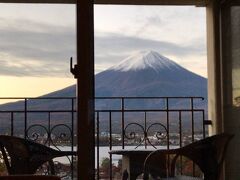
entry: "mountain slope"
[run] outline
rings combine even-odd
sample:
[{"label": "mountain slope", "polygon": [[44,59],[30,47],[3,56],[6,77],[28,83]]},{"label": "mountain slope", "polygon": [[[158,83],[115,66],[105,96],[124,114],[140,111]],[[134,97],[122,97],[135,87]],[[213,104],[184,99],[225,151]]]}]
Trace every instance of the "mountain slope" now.
[{"label": "mountain slope", "polygon": [[200,96],[207,97],[207,80],[200,76],[185,69],[174,62],[163,56],[162,56],[155,52],[150,51],[148,52],[140,52],[135,54],[124,60],[118,64],[96,75],[95,82],[96,96]]},{"label": "mountain slope", "polygon": [[[142,96],[201,96],[207,99],[207,80],[204,78],[194,73],[187,70],[171,60],[153,51],[140,51],[128,57],[119,63],[100,73],[95,76],[95,93],[96,97],[110,96],[135,96],[133,97]],[[72,85],[61,90],[50,93],[41,97],[76,97],[76,86]],[[35,107],[40,108],[46,106],[42,109],[47,109],[47,104],[51,107],[55,107],[56,109],[69,108],[69,103],[63,103],[63,100],[53,102],[51,99],[46,105],[46,101],[30,103],[33,109]],[[0,106],[1,109],[13,109],[18,106],[22,106],[22,103],[10,103],[5,105]],[[206,108],[206,101],[202,106]]]},{"label": "mountain slope", "polygon": [[[205,98],[205,101],[199,101],[193,105],[202,108],[207,109],[207,80],[204,78],[194,73],[189,71],[167,58],[153,51],[145,51],[136,53],[125,59],[118,64],[100,73],[95,76],[95,93],[96,97],[109,97],[114,96],[135,97],[152,96],[165,97],[178,96],[182,97],[189,96],[195,97],[200,96]],[[27,110],[71,110],[72,101],[63,99],[59,100],[37,100],[28,100]],[[164,109],[166,104],[164,100],[152,100],[125,100],[125,108],[130,109],[141,109],[145,108],[150,109]],[[72,85],[61,90],[50,93],[41,97],[76,97],[76,86]],[[119,109],[121,106],[121,101],[97,100],[95,104],[96,109]],[[46,124],[48,123],[46,115],[38,114],[34,115],[30,113],[28,116],[28,123],[33,124]],[[0,105],[0,110],[24,110],[24,102],[22,101]],[[177,100],[169,102],[169,107],[174,108],[189,108],[189,99],[183,101],[177,98]],[[53,123],[66,123],[67,119],[69,122],[69,115],[59,113],[51,116],[51,118],[56,119]],[[24,113],[22,113],[15,117],[15,126],[23,128]],[[101,121],[101,125],[103,126],[103,130],[107,130],[108,124],[108,119],[105,114],[103,119]],[[134,121],[139,120],[135,114],[129,114],[124,117]],[[0,118],[9,121],[9,117],[3,113],[1,113]],[[113,123],[117,130],[120,125],[120,121]],[[8,122],[2,124],[2,129],[6,129],[8,126]],[[159,120],[159,114],[151,118],[152,119]],[[118,118],[120,118],[122,114],[118,114]],[[162,119],[167,118],[163,115]],[[187,124],[189,127],[189,121]],[[199,127],[203,127],[200,124]]]}]

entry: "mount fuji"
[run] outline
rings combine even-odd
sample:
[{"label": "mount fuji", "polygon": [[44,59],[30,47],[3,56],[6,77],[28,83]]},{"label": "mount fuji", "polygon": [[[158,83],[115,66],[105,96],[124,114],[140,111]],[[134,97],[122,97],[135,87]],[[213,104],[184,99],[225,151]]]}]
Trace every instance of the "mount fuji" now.
[{"label": "mount fuji", "polygon": [[118,64],[113,66],[106,70],[96,75],[95,80],[95,90],[96,96],[154,96],[198,96],[207,97],[207,82],[206,78],[200,76],[182,67],[173,61],[153,51],[142,51],[134,54],[128,57],[122,61]]},{"label": "mount fuji", "polygon": [[[95,97],[111,97],[115,96],[132,97],[155,96],[168,97],[172,96],[189,97],[189,96],[194,97],[198,96],[203,97],[207,100],[207,79],[192,72],[184,68],[173,61],[153,51],[141,51],[131,55],[119,63],[111,67],[106,70],[95,75]],[[42,97],[75,97],[76,93],[76,84],[45,95]],[[64,104],[61,100],[61,103],[54,102],[54,104],[49,104],[50,107],[58,107],[63,108]],[[0,109],[16,105],[18,103],[8,103],[8,104],[0,106]],[[42,104],[40,103],[34,103],[34,106],[43,106],[46,110],[46,103]],[[207,108],[207,101],[205,101],[202,107]],[[65,106],[69,106],[67,102]]]},{"label": "mount fuji", "polygon": [[[206,98],[201,107],[206,109],[207,105],[207,79],[188,70],[179,65],[173,61],[165,57],[154,51],[142,51],[135,53],[123,60],[119,63],[95,75],[95,97],[111,97],[115,96],[120,97],[145,97],[149,96],[168,97],[174,96],[185,97],[195,97],[197,96]],[[77,86],[73,85],[58,91],[45,95],[47,97],[59,97],[63,96],[68,97],[74,97],[76,93],[76,87]]]},{"label": "mount fuji", "polygon": [[[153,51],[142,51],[131,55],[119,63],[102,72],[95,75],[95,93],[96,97],[112,97],[116,96],[121,97],[142,97],[146,96],[157,97],[169,97],[173,96],[186,97],[195,97],[197,96],[204,97],[206,101],[201,101],[196,105],[207,110],[207,79],[187,70],[173,61]],[[45,101],[37,100],[30,100],[28,103],[28,109],[35,109],[44,110],[48,109],[52,110],[67,109],[71,108],[71,103],[67,100],[43,100]],[[126,108],[156,108],[164,107],[164,102],[160,102],[145,100],[140,102],[137,100],[126,103]],[[47,94],[41,97],[75,97],[76,93],[76,84],[63,89]],[[22,101],[0,105],[0,110],[10,110],[23,109],[24,105]],[[105,102],[96,100],[96,109],[108,108],[113,109],[117,106],[119,109],[119,102],[110,102],[105,100]],[[177,100],[171,103],[172,107],[180,108],[189,107],[189,102]],[[35,122],[39,122],[43,123],[42,116],[32,116],[31,119]],[[59,120],[56,122],[65,122],[65,117],[61,115],[56,117]],[[21,122],[22,116],[19,116],[19,121],[18,121],[19,126],[24,126]],[[1,115],[0,119],[7,117]],[[106,122],[102,125],[107,127]]]}]

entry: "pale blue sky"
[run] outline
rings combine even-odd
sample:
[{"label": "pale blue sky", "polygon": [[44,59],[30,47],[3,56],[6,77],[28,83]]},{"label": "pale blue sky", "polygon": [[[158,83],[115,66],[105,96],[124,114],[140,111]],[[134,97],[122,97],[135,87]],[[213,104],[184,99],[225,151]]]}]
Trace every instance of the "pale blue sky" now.
[{"label": "pale blue sky", "polygon": [[[0,11],[0,83],[6,83],[6,88],[0,90],[1,96],[8,96],[25,95],[26,89],[24,82],[32,82],[32,93],[28,92],[28,96],[37,96],[55,90],[59,89],[74,83],[73,77],[69,72],[69,60],[70,56],[75,57],[76,51],[76,28],[75,5],[7,4],[0,4]],[[193,7],[155,6],[127,6],[95,5],[95,61],[96,73],[101,71],[113,65],[138,50],[153,50],[177,62],[186,68],[199,74],[206,77],[207,72],[206,61],[206,30],[205,9]],[[17,95],[15,91],[10,91],[17,84],[22,87]]]}]

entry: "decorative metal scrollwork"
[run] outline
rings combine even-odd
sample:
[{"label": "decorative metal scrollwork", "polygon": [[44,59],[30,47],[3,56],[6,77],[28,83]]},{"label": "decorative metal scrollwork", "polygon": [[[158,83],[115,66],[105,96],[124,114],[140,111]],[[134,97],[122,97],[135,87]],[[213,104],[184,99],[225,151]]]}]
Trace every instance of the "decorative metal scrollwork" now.
[{"label": "decorative metal scrollwork", "polygon": [[[72,147],[73,137],[73,131],[71,127],[65,124],[58,124],[51,127],[51,129],[49,125],[48,127],[40,124],[36,124],[29,126],[26,130],[26,138],[31,140],[45,145],[50,146],[61,151],[61,147],[59,146],[69,146],[70,143]],[[71,164],[67,168],[65,163],[63,164],[57,161],[54,161],[55,166],[56,170],[56,173],[62,177],[70,177],[72,165],[73,163],[73,159],[67,156],[66,155],[66,159]],[[49,174],[49,170],[48,165],[44,164],[38,171],[40,171],[37,173]],[[68,169],[70,170],[65,170]]]},{"label": "decorative metal scrollwork", "polygon": [[[150,135],[152,129],[156,128],[158,129],[155,133],[154,135],[158,141],[162,141],[162,140],[166,139],[168,132],[167,128],[161,123],[153,123],[148,126],[146,124],[142,125],[138,123],[130,123],[126,125],[124,129],[124,136],[129,140],[135,140],[139,141],[135,149],[142,145],[145,145],[145,148],[148,144],[150,145],[156,149],[156,146],[151,142]],[[128,129],[131,129],[129,133],[127,133]],[[137,128],[140,132],[141,133],[137,133]],[[139,140],[137,139],[138,137],[139,139]]]},{"label": "decorative metal scrollwork", "polygon": [[57,146],[67,144],[70,142],[72,142],[72,133],[73,133],[71,128],[68,125],[64,124],[60,124],[53,126],[50,130],[51,139],[53,146],[55,146],[57,149]]},{"label": "decorative metal scrollwork", "polygon": [[[130,123],[125,127],[124,131],[126,132],[126,130],[131,126],[135,126],[133,125],[140,127],[141,130],[144,131],[145,131],[143,126],[137,123]],[[125,137],[128,139],[135,139],[136,137],[136,135],[137,133],[133,131],[132,130],[129,134],[129,135],[125,133]]]},{"label": "decorative metal scrollwork", "polygon": [[155,132],[155,137],[159,140],[164,140],[167,136],[167,131],[168,133],[166,126],[162,125],[164,124],[158,123],[154,123],[150,125],[146,130],[147,134],[151,131],[149,130],[155,126],[159,126],[160,127],[158,131]]},{"label": "decorative metal scrollwork", "polygon": [[27,138],[31,140],[37,142],[41,142],[39,143],[46,145],[49,140],[49,134],[48,129],[44,126],[40,124],[36,124],[29,126],[26,131]]}]

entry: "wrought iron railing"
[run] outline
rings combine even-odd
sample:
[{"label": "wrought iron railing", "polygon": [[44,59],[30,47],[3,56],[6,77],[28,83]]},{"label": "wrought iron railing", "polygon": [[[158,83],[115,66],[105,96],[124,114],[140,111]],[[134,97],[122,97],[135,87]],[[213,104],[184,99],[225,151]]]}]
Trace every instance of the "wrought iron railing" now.
[{"label": "wrought iron railing", "polygon": [[[207,120],[206,103],[202,97],[96,97],[95,102],[95,135],[96,179],[115,179],[121,177],[121,172],[119,157],[107,153],[115,148],[116,149],[143,148],[164,148],[169,149],[182,146],[199,138],[205,138],[207,131],[206,125],[211,123]],[[60,149],[68,148],[68,150],[75,151],[76,141],[76,99],[73,97],[42,97],[40,98],[0,98],[0,100],[15,100],[17,102],[0,105],[1,134],[20,136]],[[67,157],[68,162],[60,160],[63,164],[61,167],[70,171],[60,175],[66,178],[74,178],[76,175],[74,157]],[[58,163],[59,172],[62,172],[60,165]]]},{"label": "wrought iron railing", "polygon": [[[0,134],[5,134],[13,136],[18,136],[23,138],[32,140],[51,147],[60,150],[64,150],[64,149],[72,151],[76,150],[74,144],[74,136],[76,133],[74,131],[76,111],[75,108],[75,98],[65,97],[43,97],[39,98],[0,98],[0,100],[5,100],[14,101],[16,102],[7,103],[0,105],[0,117],[1,125]],[[62,177],[66,179],[71,179],[75,176],[74,171],[74,158],[72,155],[71,157],[57,158],[56,162],[56,173]],[[44,169],[40,169],[38,173],[43,174],[49,173],[46,165]],[[60,158],[61,163],[57,162]],[[55,105],[60,104],[58,107]]]}]

